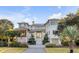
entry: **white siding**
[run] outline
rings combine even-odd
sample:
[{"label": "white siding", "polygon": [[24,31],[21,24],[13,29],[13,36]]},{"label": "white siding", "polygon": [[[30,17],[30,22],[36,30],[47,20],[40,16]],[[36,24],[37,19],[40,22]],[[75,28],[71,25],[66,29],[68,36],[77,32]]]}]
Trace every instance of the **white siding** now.
[{"label": "white siding", "polygon": [[[53,31],[56,31],[58,26],[57,21],[53,21],[55,20],[51,21],[48,21],[50,22],[46,23],[45,27],[39,26],[41,27],[33,26],[28,26],[28,24],[23,25],[25,24],[19,24],[20,29],[22,26],[22,28],[26,28],[32,30],[45,30],[45,32],[42,31],[42,38],[40,39],[43,39],[46,32],[47,34],[48,32],[48,35],[50,43],[59,44],[61,44],[59,37],[57,35],[53,34]],[[18,42],[22,42],[22,43],[26,42],[27,44],[27,42],[30,37],[32,33],[28,32],[27,31],[27,36],[25,37],[18,37]],[[36,39],[36,32],[33,33],[35,37]],[[54,38],[55,38],[55,39],[54,40]],[[55,40],[56,40],[56,41],[55,42]]]}]

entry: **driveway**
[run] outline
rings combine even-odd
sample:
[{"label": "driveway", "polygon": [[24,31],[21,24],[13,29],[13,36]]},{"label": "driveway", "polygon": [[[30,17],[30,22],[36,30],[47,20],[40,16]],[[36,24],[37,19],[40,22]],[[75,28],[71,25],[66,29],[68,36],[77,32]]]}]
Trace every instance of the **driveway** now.
[{"label": "driveway", "polygon": [[36,45],[29,45],[29,48],[24,51],[24,53],[45,53],[45,49],[44,51],[45,46],[43,45],[42,44],[42,40],[41,39],[37,39],[36,41]]},{"label": "driveway", "polygon": [[26,53],[45,53],[45,49],[44,51],[45,46],[43,45],[29,45],[29,48],[25,51],[23,52]]}]

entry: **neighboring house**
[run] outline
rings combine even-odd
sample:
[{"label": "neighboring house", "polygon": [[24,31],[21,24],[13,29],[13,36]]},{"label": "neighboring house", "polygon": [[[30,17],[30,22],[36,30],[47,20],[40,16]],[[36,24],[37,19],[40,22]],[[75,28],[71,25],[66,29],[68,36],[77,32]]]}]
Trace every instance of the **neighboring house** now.
[{"label": "neighboring house", "polygon": [[32,25],[27,24],[29,23],[23,22],[17,24],[19,24],[19,28],[16,29],[14,29],[19,31],[22,32],[21,36],[20,38],[19,36],[17,41],[23,43],[27,43],[28,39],[30,38],[31,34],[33,34],[38,45],[39,42],[39,44],[42,43],[43,38],[44,40],[44,35],[47,34],[48,34],[49,39],[50,43],[56,44],[57,45],[61,45],[61,42],[59,36],[57,34],[58,30],[57,32],[58,22],[57,24],[58,20],[59,19],[50,19],[44,24],[35,24],[33,20]]}]

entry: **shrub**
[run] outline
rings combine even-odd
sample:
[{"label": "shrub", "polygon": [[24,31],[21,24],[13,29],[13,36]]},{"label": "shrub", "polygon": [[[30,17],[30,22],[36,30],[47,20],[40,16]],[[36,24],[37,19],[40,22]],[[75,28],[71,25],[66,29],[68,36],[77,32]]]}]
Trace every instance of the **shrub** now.
[{"label": "shrub", "polygon": [[69,46],[68,41],[66,41],[62,40],[61,44],[63,45],[61,46]]},{"label": "shrub", "polygon": [[75,43],[78,47],[79,45],[79,39],[77,40],[75,40]]},{"label": "shrub", "polygon": [[28,45],[26,44],[20,44],[19,47],[27,47],[28,49]]},{"label": "shrub", "polygon": [[43,40],[42,43],[43,41],[43,45],[49,42],[48,40]]},{"label": "shrub", "polygon": [[28,44],[33,45],[37,44],[36,43],[36,41],[28,41]]},{"label": "shrub", "polygon": [[50,43],[46,45],[47,48],[58,47],[54,44]]},{"label": "shrub", "polygon": [[6,41],[3,42],[4,47],[8,46],[8,42]]},{"label": "shrub", "polygon": [[10,43],[10,47],[19,47],[20,43],[15,41],[14,41]]},{"label": "shrub", "polygon": [[0,47],[3,47],[3,41],[0,41]]},{"label": "shrub", "polygon": [[6,47],[8,45],[6,41],[0,41],[0,47]]},{"label": "shrub", "polygon": [[30,36],[32,37],[28,40],[28,44],[33,45],[37,44],[36,43],[35,39],[33,35]]},{"label": "shrub", "polygon": [[42,42],[43,45],[49,42],[49,40],[47,39],[49,39],[47,34],[45,34],[44,39]]},{"label": "shrub", "polygon": [[28,49],[28,45],[27,44],[23,44],[19,42],[13,41],[10,45],[10,47],[27,47]]}]

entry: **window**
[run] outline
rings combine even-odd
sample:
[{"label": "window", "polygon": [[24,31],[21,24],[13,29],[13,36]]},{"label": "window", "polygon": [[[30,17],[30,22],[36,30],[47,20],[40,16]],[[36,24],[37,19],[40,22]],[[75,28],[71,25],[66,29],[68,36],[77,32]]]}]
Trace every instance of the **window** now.
[{"label": "window", "polygon": [[53,30],[53,34],[56,35],[58,35],[58,31]]}]

